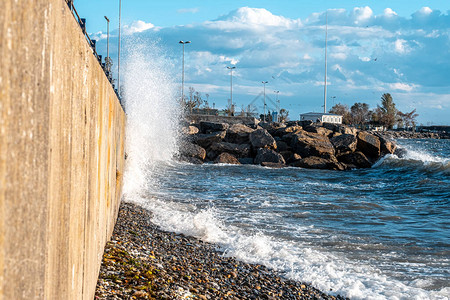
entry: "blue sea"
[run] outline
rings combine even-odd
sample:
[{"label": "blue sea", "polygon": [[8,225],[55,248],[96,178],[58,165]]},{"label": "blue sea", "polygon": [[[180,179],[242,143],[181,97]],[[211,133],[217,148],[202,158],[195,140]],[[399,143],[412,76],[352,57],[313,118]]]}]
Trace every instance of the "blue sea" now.
[{"label": "blue sea", "polygon": [[159,163],[154,170],[152,181],[140,202],[154,213],[154,222],[166,230],[184,233],[216,244],[225,255],[234,256],[243,261],[263,264],[275,269],[287,277],[309,283],[331,294],[338,293],[354,299],[449,299],[450,292],[450,140],[399,140],[400,146],[408,151],[405,157],[388,156],[377,163],[373,168],[341,172],[295,168],[273,169],[256,166],[217,165],[213,164],[195,165],[172,162]]}]

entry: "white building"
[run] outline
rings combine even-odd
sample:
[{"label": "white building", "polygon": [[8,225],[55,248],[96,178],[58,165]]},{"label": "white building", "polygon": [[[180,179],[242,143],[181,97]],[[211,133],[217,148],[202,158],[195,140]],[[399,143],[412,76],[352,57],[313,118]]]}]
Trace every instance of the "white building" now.
[{"label": "white building", "polygon": [[342,124],[342,120],[343,116],[329,113],[322,113],[308,112],[310,113],[301,114],[300,116],[300,120],[302,121],[306,120],[310,120],[314,122],[331,123],[338,124]]}]

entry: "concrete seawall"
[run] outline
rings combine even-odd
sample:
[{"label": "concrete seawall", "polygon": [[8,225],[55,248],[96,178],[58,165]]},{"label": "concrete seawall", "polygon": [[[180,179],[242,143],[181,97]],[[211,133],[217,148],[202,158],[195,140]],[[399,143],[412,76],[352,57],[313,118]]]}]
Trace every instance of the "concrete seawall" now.
[{"label": "concrete seawall", "polygon": [[105,243],[111,235],[117,215],[120,200],[124,159],[124,141],[125,115],[111,86],[94,56],[80,28],[63,0],[0,0],[0,7],[0,299],[93,299],[99,269]]}]

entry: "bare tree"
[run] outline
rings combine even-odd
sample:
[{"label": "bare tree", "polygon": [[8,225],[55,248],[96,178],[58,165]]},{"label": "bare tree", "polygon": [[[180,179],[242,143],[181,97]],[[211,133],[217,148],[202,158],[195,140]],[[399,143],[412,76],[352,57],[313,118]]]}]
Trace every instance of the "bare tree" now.
[{"label": "bare tree", "polygon": [[284,123],[285,122],[288,120],[289,112],[289,111],[283,108],[281,110],[280,108],[279,116],[280,122]]},{"label": "bare tree", "polygon": [[351,117],[350,112],[348,106],[344,104],[338,103],[339,104],[335,104],[329,111],[329,113],[332,113],[337,115],[341,115],[343,116],[343,120],[342,122],[347,125],[351,123]]},{"label": "bare tree", "polygon": [[370,114],[369,105],[366,103],[355,103],[351,108],[351,116],[352,124],[354,124],[362,126],[366,124],[370,121]]}]

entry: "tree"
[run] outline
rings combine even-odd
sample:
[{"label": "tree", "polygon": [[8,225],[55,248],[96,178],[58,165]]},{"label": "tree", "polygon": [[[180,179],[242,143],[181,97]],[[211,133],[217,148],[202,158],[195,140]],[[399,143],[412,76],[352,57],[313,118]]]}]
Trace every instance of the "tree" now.
[{"label": "tree", "polygon": [[412,127],[413,128],[415,128],[416,124],[416,119],[418,116],[417,112],[416,114],[416,109],[415,109],[408,113],[403,113],[400,111],[398,111],[398,120],[399,126],[403,127],[403,126],[408,129]]},{"label": "tree", "polygon": [[369,109],[369,105],[366,103],[355,103],[351,108],[351,120],[352,124],[361,125],[361,126],[366,124],[369,122],[371,113]]},{"label": "tree", "polygon": [[186,106],[190,113],[192,113],[192,111],[195,107],[196,108],[200,107],[203,102],[202,98],[200,93],[195,91],[196,90],[192,87],[189,87],[189,97],[186,102]]},{"label": "tree", "polygon": [[288,119],[289,111],[283,108],[281,110],[280,108],[279,117],[281,123],[282,121],[282,123],[287,121]]},{"label": "tree", "polygon": [[347,125],[351,123],[351,117],[349,109],[347,105],[338,103],[339,104],[335,104],[329,111],[329,113],[330,113],[343,116],[343,120],[342,122]]},{"label": "tree", "polygon": [[381,100],[381,107],[379,107],[381,111],[382,116],[380,121],[382,125],[389,129],[392,129],[396,122],[397,112],[397,108],[396,110],[395,104],[392,97],[389,93],[386,93],[382,95]]}]

